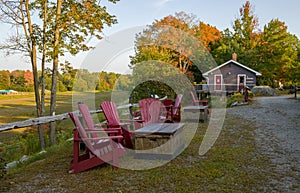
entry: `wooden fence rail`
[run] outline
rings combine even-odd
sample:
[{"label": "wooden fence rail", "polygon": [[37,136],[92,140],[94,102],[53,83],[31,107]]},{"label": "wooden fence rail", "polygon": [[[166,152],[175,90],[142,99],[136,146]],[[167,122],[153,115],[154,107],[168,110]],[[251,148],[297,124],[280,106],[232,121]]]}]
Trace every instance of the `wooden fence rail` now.
[{"label": "wooden fence rail", "polygon": [[[9,130],[14,129],[32,126],[36,125],[49,123],[51,122],[58,121],[66,119],[70,118],[69,117],[68,113],[63,113],[65,114],[61,114],[52,116],[47,116],[35,118],[27,119],[29,120],[15,122],[11,123],[5,124],[0,125],[0,132]],[[122,105],[118,106],[118,109],[122,109],[126,108],[130,109],[130,107],[136,107],[139,105],[135,104],[125,104],[127,105]],[[93,114],[98,113],[102,113],[102,110],[100,109],[96,110],[91,110],[90,113]],[[78,115],[79,111],[72,112]],[[127,113],[129,113],[128,111]]]},{"label": "wooden fence rail", "polygon": [[[65,114],[61,114],[52,116],[47,116],[35,118],[29,119],[24,121],[20,121],[6,124],[0,125],[0,132],[9,130],[13,129],[27,127],[42,124],[44,124],[56,121],[63,120],[69,118],[69,117],[68,113],[63,113]],[[101,110],[94,110],[89,112],[92,114],[95,113],[100,113],[103,111]],[[72,113],[78,114],[80,112],[76,111]]]}]

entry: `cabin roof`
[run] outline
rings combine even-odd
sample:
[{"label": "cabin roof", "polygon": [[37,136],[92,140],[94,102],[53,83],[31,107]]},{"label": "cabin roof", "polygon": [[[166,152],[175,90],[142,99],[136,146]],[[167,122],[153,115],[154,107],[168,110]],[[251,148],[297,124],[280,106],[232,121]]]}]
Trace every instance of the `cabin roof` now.
[{"label": "cabin roof", "polygon": [[208,76],[208,74],[220,68],[221,68],[226,65],[230,63],[233,63],[243,68],[247,69],[247,70],[252,72],[255,73],[256,76],[261,76],[262,74],[242,64],[234,60],[230,60],[226,62],[208,71],[204,73],[203,72],[203,76]]}]

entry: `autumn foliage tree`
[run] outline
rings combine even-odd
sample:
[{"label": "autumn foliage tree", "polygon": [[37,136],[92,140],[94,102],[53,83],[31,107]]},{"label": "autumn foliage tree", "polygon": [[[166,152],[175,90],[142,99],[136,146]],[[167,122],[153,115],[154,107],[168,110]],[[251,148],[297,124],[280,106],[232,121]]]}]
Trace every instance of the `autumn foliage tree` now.
[{"label": "autumn foliage tree", "polygon": [[30,70],[26,70],[24,74],[25,83],[26,84],[24,85],[28,87],[33,86],[33,81],[34,83],[33,78],[33,74]]},{"label": "autumn foliage tree", "polygon": [[159,60],[170,64],[179,69],[182,73],[187,74],[191,66],[198,62],[200,55],[204,53],[203,49],[210,50],[210,45],[212,44],[220,38],[220,31],[216,28],[199,21],[194,15],[190,15],[183,12],[175,13],[175,16],[169,15],[160,20],[157,20],[141,33],[137,35],[136,39],[135,56],[131,58],[131,63],[132,65],[149,60]]}]

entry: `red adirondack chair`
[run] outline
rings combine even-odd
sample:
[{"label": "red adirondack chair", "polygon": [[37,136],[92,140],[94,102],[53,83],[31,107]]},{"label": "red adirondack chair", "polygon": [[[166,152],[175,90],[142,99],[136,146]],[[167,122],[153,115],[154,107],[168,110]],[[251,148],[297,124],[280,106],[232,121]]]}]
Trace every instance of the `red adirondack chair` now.
[{"label": "red adirondack chair", "polygon": [[172,118],[170,119],[172,119],[173,108],[174,104],[172,103],[174,103],[172,99],[166,99],[162,101],[163,104],[166,110],[166,119]]},{"label": "red adirondack chair", "polygon": [[202,104],[200,105],[207,106],[208,104],[208,100],[197,100],[194,95],[192,91],[190,91],[190,95],[191,95],[193,101],[193,105],[198,106],[199,104],[200,103]]},{"label": "red adirondack chair", "polygon": [[167,113],[165,108],[161,101],[157,100],[151,103],[149,107],[149,112],[148,112],[150,117],[149,121],[146,123],[143,124],[145,125],[149,125],[147,124],[153,123],[164,122],[166,118],[166,113]]},{"label": "red adirondack chair", "polygon": [[[89,111],[89,109],[87,105],[83,103],[79,102],[78,104],[78,108],[80,112],[81,113],[86,125],[88,129],[96,129],[98,128],[102,129],[107,125],[101,124],[94,124],[93,120]],[[117,132],[111,133],[109,134],[112,135],[122,135],[122,129],[120,128],[113,128],[115,129],[110,129],[110,131],[114,130]],[[95,137],[94,135],[93,137]]]},{"label": "red adirondack chair", "polygon": [[175,103],[172,109],[172,115],[171,113],[172,119],[172,121],[180,121],[181,119],[181,103],[183,95],[182,94],[178,94],[176,98]]},{"label": "red adirondack chair", "polygon": [[138,101],[141,116],[140,119],[142,120],[140,120],[143,124],[149,122],[150,118],[149,113],[149,108],[151,103],[157,100],[158,99],[152,98],[144,98],[146,99],[139,100],[139,103]]},{"label": "red adirondack chair", "polygon": [[180,106],[183,95],[182,94],[178,94],[174,103],[172,99],[167,99],[163,101],[163,103],[167,111],[166,120],[167,118],[166,122],[170,122],[179,121],[181,120],[181,110],[180,112],[181,104]]},{"label": "red adirondack chair", "polygon": [[[73,122],[75,126],[73,131],[74,133],[73,154],[73,158],[69,172],[70,173],[76,173],[84,171],[103,164],[105,163],[112,162],[114,168],[118,168],[118,161],[120,157],[124,156],[126,152],[124,148],[121,144],[114,141],[116,139],[120,139],[124,137],[120,136],[107,136],[107,131],[96,129],[98,130],[90,130],[84,129],[78,117],[70,111],[69,115]],[[81,142],[84,142],[86,146],[86,150],[82,155],[80,152],[80,146],[79,148]],[[106,137],[94,137],[98,134],[104,134]],[[114,130],[110,132],[115,132]]]},{"label": "red adirondack chair", "polygon": [[145,98],[147,99],[143,99],[138,102],[141,114],[141,118],[140,123],[144,126],[148,125],[149,123],[160,122],[164,121],[166,119],[166,115],[167,113],[161,101],[157,100],[153,98]]},{"label": "red adirondack chair", "polygon": [[107,126],[108,129],[106,130],[116,130],[114,129],[121,130],[122,132],[122,134],[124,138],[124,146],[128,148],[133,148],[132,139],[133,133],[129,131],[128,125],[129,127],[130,123],[130,120],[120,120],[116,105],[114,102],[109,101],[105,101],[101,103],[100,106],[106,118],[107,122],[106,126]]}]

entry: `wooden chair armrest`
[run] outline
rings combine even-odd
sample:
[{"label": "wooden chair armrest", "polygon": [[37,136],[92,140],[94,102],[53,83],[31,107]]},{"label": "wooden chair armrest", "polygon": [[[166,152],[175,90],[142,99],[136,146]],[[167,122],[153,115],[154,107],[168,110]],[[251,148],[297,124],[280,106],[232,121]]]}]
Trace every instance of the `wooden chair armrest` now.
[{"label": "wooden chair armrest", "polygon": [[89,134],[96,133],[118,133],[118,130],[108,130],[110,131],[106,130],[100,130],[102,131],[96,130],[88,130],[85,132]]},{"label": "wooden chair armrest", "polygon": [[96,124],[93,126],[98,127],[102,127],[107,125],[107,123],[98,123],[100,124]]},{"label": "wooden chair armrest", "polygon": [[177,106],[179,107],[173,107],[173,109],[181,109],[181,106]]},{"label": "wooden chair armrest", "polygon": [[135,122],[145,122],[145,120],[144,119],[140,119],[140,117],[136,117],[130,121]]},{"label": "wooden chair armrest", "polygon": [[121,126],[127,126],[131,124],[132,122],[132,120],[120,120],[121,124],[120,122]]},{"label": "wooden chair armrest", "polygon": [[110,136],[106,137],[97,137],[85,138],[81,138],[82,141],[88,140],[86,141],[93,140],[98,140],[109,139],[113,140],[111,139],[123,139],[123,136]]}]

